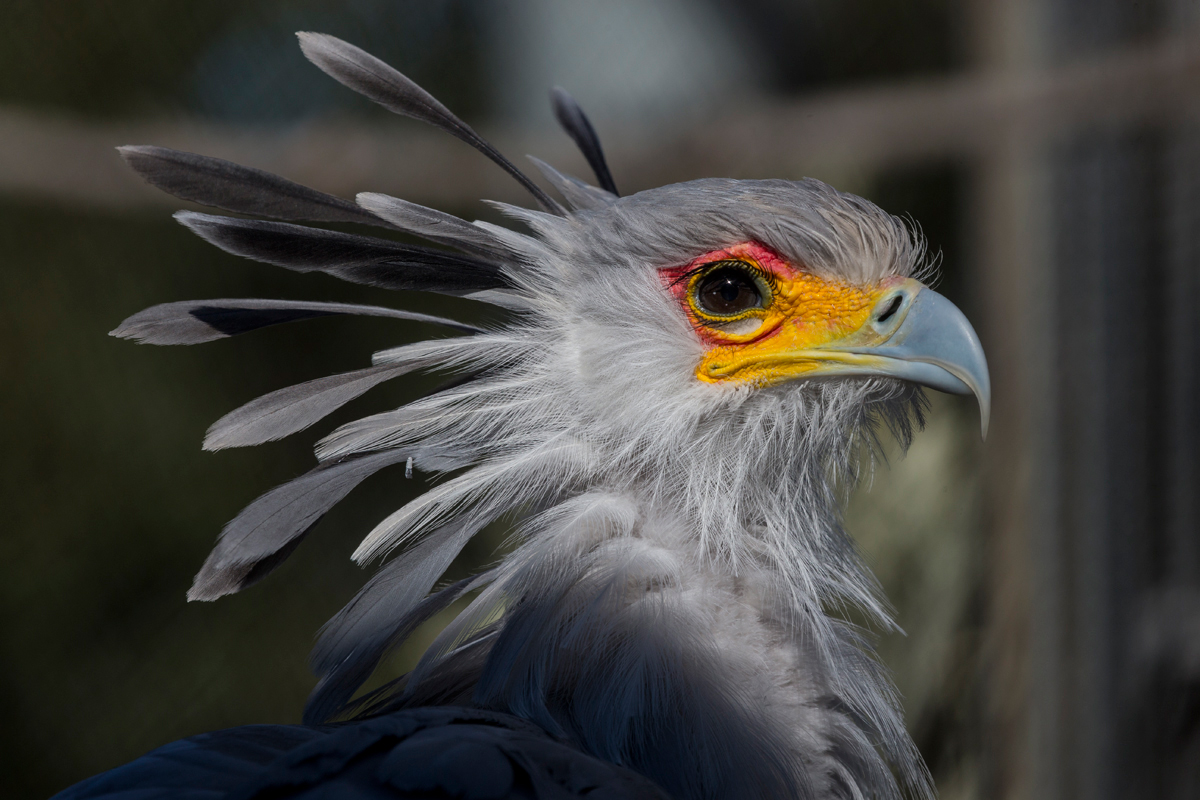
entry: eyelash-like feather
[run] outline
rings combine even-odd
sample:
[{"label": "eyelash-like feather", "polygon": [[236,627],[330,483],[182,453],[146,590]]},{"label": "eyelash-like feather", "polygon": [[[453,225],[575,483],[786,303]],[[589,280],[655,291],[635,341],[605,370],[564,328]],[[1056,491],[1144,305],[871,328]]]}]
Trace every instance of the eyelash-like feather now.
[{"label": "eyelash-like feather", "polygon": [[743,268],[753,273],[763,280],[774,293],[778,285],[778,278],[771,272],[763,268],[758,264],[750,260],[738,258],[728,258],[700,264],[683,273],[668,285],[672,287],[688,282],[698,274],[711,272],[724,267]]}]

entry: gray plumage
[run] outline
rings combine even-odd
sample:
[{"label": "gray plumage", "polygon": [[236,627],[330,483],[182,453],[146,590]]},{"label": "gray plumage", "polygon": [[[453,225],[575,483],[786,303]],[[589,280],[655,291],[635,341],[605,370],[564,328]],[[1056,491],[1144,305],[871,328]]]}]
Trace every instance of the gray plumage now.
[{"label": "gray plumage", "polygon": [[[207,449],[254,444],[298,432],[383,381],[417,370],[445,370],[465,377],[405,406],[343,425],[317,443],[318,468],[258,498],[226,527],[188,596],[208,601],[251,585],[284,560],[322,515],[372,473],[402,463],[441,481],[370,530],[352,556],[361,563],[391,558],[322,632],[311,660],[319,681],[304,716],[310,726],[345,717],[343,732],[310,744],[284,731],[285,750],[245,796],[286,785],[348,798],[413,797],[436,791],[464,797],[650,797],[645,778],[679,799],[893,800],[933,796],[928,773],[905,729],[896,694],[866,635],[833,612],[846,609],[884,631],[896,626],[841,523],[839,491],[855,482],[861,450],[872,451],[882,424],[906,444],[923,419],[921,385],[975,393],[988,408],[988,372],[978,340],[960,312],[916,280],[929,268],[919,236],[873,204],[815,181],[700,180],[617,197],[592,126],[567,94],[554,93],[555,112],[606,187],[592,187],[534,160],[573,210],[551,200],[437,101],[387,65],[334,37],[300,33],[304,53],[330,75],[393,110],[439,126],[492,157],[534,193],[544,211],[499,206],[530,232],[464,220],[380,194],[358,195],[365,214],[465,255],[295,225],[182,212],[179,221],[224,250],[301,271],[321,271],[382,288],[439,291],[487,300],[513,312],[497,329],[378,351],[372,367],[283,389],[233,411],[209,429]],[[169,191],[249,212],[259,191],[268,214],[355,213],[342,201],[231,165],[133,147],[130,161]],[[118,332],[153,343],[202,341],[297,315],[325,315],[337,304],[225,304],[227,325],[194,303],[161,306],[130,319]],[[511,552],[484,574],[429,593],[471,536],[501,518],[516,520]],[[432,615],[479,591],[440,633],[410,673],[355,698],[380,661]],[[631,782],[540,783],[539,775],[593,775],[595,758],[643,776]],[[437,720],[378,761],[382,731],[413,730]],[[430,706],[475,706],[462,717]],[[733,318],[720,309],[750,297]]]}]

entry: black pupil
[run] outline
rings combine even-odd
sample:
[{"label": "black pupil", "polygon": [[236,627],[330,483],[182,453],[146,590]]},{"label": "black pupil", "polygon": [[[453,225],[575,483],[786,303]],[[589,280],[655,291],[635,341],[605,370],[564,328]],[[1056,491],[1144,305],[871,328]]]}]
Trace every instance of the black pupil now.
[{"label": "black pupil", "polygon": [[756,283],[751,276],[737,268],[728,267],[715,270],[702,278],[696,292],[697,306],[703,311],[716,315],[734,315],[760,306],[762,299]]}]

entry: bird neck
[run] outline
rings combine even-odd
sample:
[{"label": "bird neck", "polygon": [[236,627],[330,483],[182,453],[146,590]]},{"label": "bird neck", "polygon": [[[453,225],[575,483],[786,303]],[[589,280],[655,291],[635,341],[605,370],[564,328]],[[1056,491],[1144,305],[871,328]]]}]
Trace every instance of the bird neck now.
[{"label": "bird neck", "polygon": [[[865,405],[816,383],[804,396],[764,393],[739,406],[731,394],[724,414],[666,415],[661,425],[617,415],[593,425],[599,414],[556,415],[573,423],[538,446],[540,485],[561,485],[561,493],[528,500],[544,509],[522,524],[522,543],[489,574],[490,585],[439,637],[407,682],[404,704],[469,703],[521,716],[597,756],[642,771],[677,797],[899,797],[894,771],[921,796],[926,786],[919,758],[904,728],[889,681],[855,628],[826,613],[827,608],[855,606],[881,621],[888,617],[840,524],[835,468],[854,463],[853,452]],[[509,498],[521,488],[509,485],[493,497]],[[544,438],[554,428],[548,423],[532,428]]]},{"label": "bird neck", "polygon": [[[796,587],[762,531],[746,533],[757,542],[734,559],[716,556],[694,523],[667,503],[618,491],[593,491],[559,506],[499,568],[485,608],[503,596],[501,623],[482,627],[480,637],[439,663],[436,678],[410,695],[412,705],[452,696],[446,687],[459,686],[457,698],[527,718],[595,755],[643,771],[677,797],[835,797],[848,782],[867,796],[893,796],[895,784],[883,755],[899,756],[911,750],[883,674],[851,630],[812,605],[795,605]],[[871,744],[885,739],[884,755]]]}]

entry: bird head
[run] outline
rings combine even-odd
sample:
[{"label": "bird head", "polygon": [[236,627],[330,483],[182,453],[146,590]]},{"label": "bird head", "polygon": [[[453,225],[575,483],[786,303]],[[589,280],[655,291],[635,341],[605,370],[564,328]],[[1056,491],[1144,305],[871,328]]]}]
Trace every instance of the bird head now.
[{"label": "bird head", "polygon": [[[902,221],[864,200],[815,181],[708,179],[666,186],[623,197],[592,192],[566,215],[503,207],[531,230],[532,236],[484,226],[515,254],[505,292],[524,315],[510,330],[538,344],[488,375],[523,387],[522,411],[496,427],[494,442],[509,442],[520,429],[522,441],[574,442],[586,450],[587,486],[613,486],[673,500],[711,550],[737,556],[746,527],[766,526],[796,533],[796,507],[836,513],[827,487],[854,469],[853,449],[872,438],[880,421],[908,438],[912,417],[920,418],[921,386],[978,397],[985,431],[990,387],[986,364],[977,336],[959,309],[915,278],[928,269],[922,241]],[[326,454],[346,454],[336,433]],[[557,185],[570,186],[570,180],[542,166]]]}]

